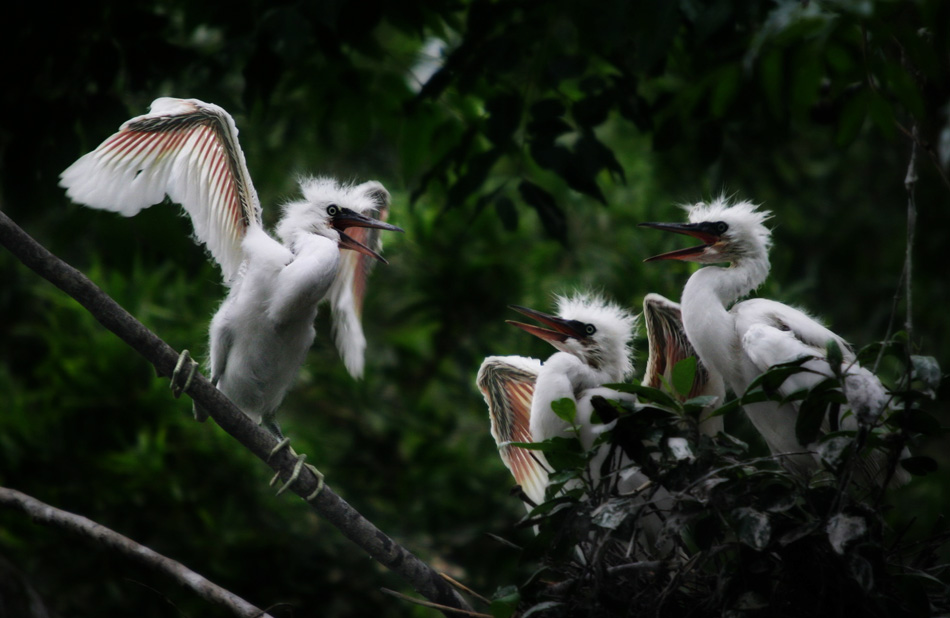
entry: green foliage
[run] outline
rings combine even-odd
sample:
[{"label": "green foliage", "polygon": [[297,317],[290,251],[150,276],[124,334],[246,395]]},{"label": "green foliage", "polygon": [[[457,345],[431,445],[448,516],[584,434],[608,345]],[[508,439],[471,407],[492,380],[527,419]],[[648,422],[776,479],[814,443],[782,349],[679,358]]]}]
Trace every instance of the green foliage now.
[{"label": "green foliage", "polygon": [[[521,559],[541,562],[544,578],[532,577],[520,587],[520,596],[506,587],[506,599],[518,599],[524,616],[717,616],[762,611],[771,616],[835,615],[856,610],[867,616],[930,616],[946,612],[950,586],[936,553],[945,541],[943,535],[907,541],[909,527],[893,528],[883,514],[890,508],[880,484],[891,477],[905,443],[921,438],[885,415],[873,426],[827,433],[818,438],[819,467],[801,468],[772,457],[752,457],[747,446],[726,434],[707,436],[698,431],[697,418],[662,391],[632,384],[640,403],[598,402],[598,410],[617,409],[603,441],[567,469],[553,463],[552,479],[569,478],[524,520],[538,530],[537,541],[524,547]],[[831,409],[826,395],[832,389],[822,384],[802,397],[800,406]],[[617,478],[634,473],[647,475],[636,491],[621,493]],[[912,457],[900,463],[916,473],[935,472],[936,465]],[[788,367],[778,367],[761,378],[760,383],[788,378]],[[549,441],[538,446],[546,455],[565,448]],[[605,452],[609,453],[598,475],[591,468]],[[900,392],[892,404],[899,409],[899,399],[913,399],[910,392]],[[885,470],[877,476],[861,474],[877,466]],[[840,379],[834,379],[833,389],[841,389]],[[611,455],[623,451],[626,460]]]}]

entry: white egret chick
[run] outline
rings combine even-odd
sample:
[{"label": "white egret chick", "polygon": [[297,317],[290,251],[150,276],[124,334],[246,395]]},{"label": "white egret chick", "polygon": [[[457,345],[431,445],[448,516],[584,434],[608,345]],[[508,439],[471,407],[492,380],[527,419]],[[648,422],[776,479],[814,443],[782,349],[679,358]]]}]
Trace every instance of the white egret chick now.
[{"label": "white egret chick", "polygon": [[[684,260],[708,265],[695,272],[685,285],[681,299],[683,323],[690,342],[709,371],[720,376],[737,395],[742,395],[755,378],[773,366],[807,357],[803,366],[807,371],[791,375],[780,387],[780,394],[786,396],[803,389],[809,389],[834,374],[827,358],[827,343],[832,340],[842,352],[843,360],[840,370],[844,377],[843,390],[852,414],[844,416],[841,426],[844,430],[873,425],[888,402],[887,392],[876,376],[856,363],[854,352],[843,339],[800,310],[775,301],[759,298],[736,302],[764,282],[770,270],[768,254],[772,235],[764,223],[771,215],[748,202],[729,203],[724,197],[708,203],[702,203],[689,207],[689,223],[643,223],[639,225],[694,236],[703,244],[650,257],[645,261]],[[795,430],[798,411],[797,402],[765,401],[744,406],[749,417],[774,454],[799,453],[810,445],[799,444]],[[793,467],[808,469],[816,465],[816,459],[806,454],[787,457]],[[869,477],[879,472],[879,462],[865,467]]]},{"label": "white egret chick", "polygon": [[[379,230],[403,231],[386,222],[391,195],[376,181],[347,186],[328,178],[302,178],[300,184],[304,199],[285,204],[275,240],[262,226],[261,207],[238,141],[238,131],[231,116],[221,107],[194,99],[157,98],[152,104],[149,113],[131,119],[93,151],[80,158],[62,173],[60,183],[74,202],[131,216],[167,198],[182,205],[192,221],[196,242],[205,246],[220,267],[229,293],[212,320],[210,331],[210,369],[212,382],[240,408],[281,440],[282,436],[274,415],[297,373],[315,337],[313,323],[320,302],[330,301],[336,345],[351,376],[363,375],[365,340],[359,318],[371,259],[382,261]],[[175,375],[172,388],[187,389],[188,381],[179,386]]]}]

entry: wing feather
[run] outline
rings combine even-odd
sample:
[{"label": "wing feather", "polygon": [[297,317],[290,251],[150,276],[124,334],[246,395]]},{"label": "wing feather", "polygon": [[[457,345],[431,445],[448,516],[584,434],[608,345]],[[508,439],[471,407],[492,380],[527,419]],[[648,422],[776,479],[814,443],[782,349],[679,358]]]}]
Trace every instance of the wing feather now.
[{"label": "wing feather", "polygon": [[220,107],[194,99],[159,98],[152,103],[150,113],[130,119],[93,151],[80,158],[61,174],[60,183],[73,201],[95,208],[117,212],[126,216],[133,216],[143,209],[169,198],[182,205],[189,214],[198,240],[205,245],[221,267],[226,281],[232,281],[242,262],[241,241],[249,227],[261,224],[260,204],[238,142],[238,131],[231,116]]},{"label": "wing feather", "polygon": [[530,416],[536,378],[541,366],[539,360],[516,356],[499,357],[493,356],[485,359],[480,368],[476,382],[488,405],[491,424],[491,432],[498,446],[500,457],[528,498],[536,505],[543,502],[548,481],[548,465],[542,453],[511,446],[513,442],[533,443],[530,428]]}]

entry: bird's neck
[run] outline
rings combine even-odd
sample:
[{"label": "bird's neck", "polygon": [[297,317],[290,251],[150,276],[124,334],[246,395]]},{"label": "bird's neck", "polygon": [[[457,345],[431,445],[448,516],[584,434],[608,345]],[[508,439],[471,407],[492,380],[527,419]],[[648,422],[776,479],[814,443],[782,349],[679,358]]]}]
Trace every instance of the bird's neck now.
[{"label": "bird's neck", "polygon": [[611,380],[606,373],[591,367],[572,354],[564,352],[558,352],[545,361],[538,374],[535,386],[530,424],[532,436],[535,441],[540,441],[557,436],[567,436],[571,434],[568,424],[556,415],[551,408],[551,403],[562,398],[576,399],[578,393],[586,389],[594,387]]},{"label": "bird's neck", "polygon": [[684,300],[689,293],[709,292],[713,294],[707,297],[710,301],[714,298],[717,303],[727,307],[741,297],[756,289],[767,278],[770,267],[767,255],[748,257],[727,267],[711,266],[704,267],[692,275],[688,281],[683,294]]},{"label": "bird's neck", "polygon": [[288,246],[296,257],[317,251],[325,251],[329,244],[337,245],[334,241],[325,236],[302,230],[288,236]]},{"label": "bird's neck", "polygon": [[685,286],[682,297],[682,317],[687,336],[703,363],[712,371],[721,375],[732,385],[741,369],[735,356],[738,346],[735,317],[728,309],[735,301],[760,285],[768,275],[768,262],[767,258],[742,262],[726,268],[717,266],[704,267],[692,275]]}]

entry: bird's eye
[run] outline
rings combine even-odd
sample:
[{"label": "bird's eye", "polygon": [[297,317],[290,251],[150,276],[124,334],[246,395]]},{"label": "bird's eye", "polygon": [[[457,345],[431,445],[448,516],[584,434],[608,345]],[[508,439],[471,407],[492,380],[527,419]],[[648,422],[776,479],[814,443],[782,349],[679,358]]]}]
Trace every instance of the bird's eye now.
[{"label": "bird's eye", "polygon": [[336,216],[339,212],[339,208],[335,204],[331,204],[327,209],[327,214],[331,217],[332,217]]},{"label": "bird's eye", "polygon": [[587,336],[591,336],[595,334],[597,330],[595,326],[591,324],[586,324],[585,327],[585,331],[587,335]]},{"label": "bird's eye", "polygon": [[715,228],[716,232],[720,235],[724,234],[729,228],[728,224],[721,221],[715,224]]}]

